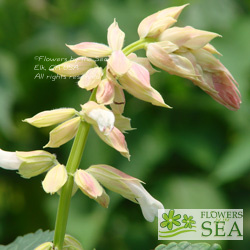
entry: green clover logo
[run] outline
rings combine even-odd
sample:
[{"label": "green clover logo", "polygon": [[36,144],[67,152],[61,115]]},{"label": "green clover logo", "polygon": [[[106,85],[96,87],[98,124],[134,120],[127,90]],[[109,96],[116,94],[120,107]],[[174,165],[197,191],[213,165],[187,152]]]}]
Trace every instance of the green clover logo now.
[{"label": "green clover logo", "polygon": [[188,228],[186,227],[192,228],[193,226],[191,225],[197,223],[193,220],[193,216],[189,216],[189,218],[186,214],[183,216],[184,218],[182,221],[182,223],[185,223],[184,228]]},{"label": "green clover logo", "polygon": [[182,217],[180,216],[182,215],[178,214],[174,216],[174,210],[170,210],[168,215],[165,213],[163,213],[162,218],[165,220],[159,224],[162,228],[166,227],[170,230],[174,229],[173,228],[173,223],[176,226],[180,226],[181,224],[178,220]]}]

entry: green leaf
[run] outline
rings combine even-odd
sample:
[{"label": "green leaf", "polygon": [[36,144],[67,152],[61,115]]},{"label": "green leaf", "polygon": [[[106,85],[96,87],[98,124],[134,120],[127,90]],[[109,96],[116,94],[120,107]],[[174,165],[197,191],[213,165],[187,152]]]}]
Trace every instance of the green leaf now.
[{"label": "green leaf", "polygon": [[0,245],[0,250],[33,250],[38,246],[45,242],[49,242],[53,240],[54,232],[55,231],[48,231],[48,230],[43,232],[40,228],[39,230],[34,233],[30,233],[23,236],[20,236],[16,238],[13,242],[6,246]]},{"label": "green leaf", "polygon": [[156,247],[155,250],[222,250],[221,246],[217,244],[213,244],[212,247],[210,244],[206,243],[198,243],[192,244],[188,242],[181,242],[177,244],[178,243],[172,242],[167,245],[164,245],[162,244]]}]

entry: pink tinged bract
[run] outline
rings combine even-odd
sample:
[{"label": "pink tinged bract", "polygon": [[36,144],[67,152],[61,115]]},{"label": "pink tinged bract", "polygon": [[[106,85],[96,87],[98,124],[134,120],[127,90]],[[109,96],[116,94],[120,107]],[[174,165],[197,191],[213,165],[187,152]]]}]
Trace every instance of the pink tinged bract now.
[{"label": "pink tinged bract", "polygon": [[120,114],[115,114],[115,127],[119,129],[122,133],[126,133],[128,131],[133,130],[135,129],[131,127],[131,119],[123,116]]},{"label": "pink tinged bract", "polygon": [[138,33],[140,38],[151,37],[155,37],[159,36],[161,32],[168,28],[175,23],[177,19],[181,12],[188,4],[186,4],[186,5],[168,8],[160,11],[149,16],[142,20],[138,28]]},{"label": "pink tinged bract", "polygon": [[122,114],[124,112],[125,102],[125,97],[123,89],[117,84],[115,84],[114,89],[115,94],[114,99],[112,104],[110,105],[114,114]]},{"label": "pink tinged bract", "polygon": [[231,78],[224,72],[219,72],[221,73],[216,73],[212,75],[213,82],[215,90],[219,93],[216,95],[213,93],[207,93],[209,94],[217,101],[229,109],[234,111],[239,109],[240,107],[241,100],[240,98],[240,94],[237,88],[234,84]]},{"label": "pink tinged bract", "polygon": [[97,66],[94,60],[91,59],[86,57],[79,57],[77,58],[63,63],[56,66],[52,69],[49,70],[51,71],[58,74],[62,76],[66,76],[70,77],[82,75],[83,74],[88,70],[93,67],[95,67]]},{"label": "pink tinged bract", "polygon": [[117,150],[117,151],[121,153],[121,155],[122,155],[130,160],[130,156],[129,151],[127,147],[127,143],[126,142],[125,137],[120,130],[119,130],[115,127],[107,134],[101,132],[97,126],[93,126],[95,131],[102,140],[107,144]]},{"label": "pink tinged bract", "polygon": [[76,117],[74,118],[69,120],[61,124],[54,129],[50,132],[50,139],[48,143],[43,147],[50,147],[52,148],[59,147],[64,144],[73,139],[77,132],[81,118],[80,117]]},{"label": "pink tinged bract", "polygon": [[105,187],[112,191],[117,193],[130,200],[133,202],[137,203],[137,199],[136,201],[135,196],[131,191],[127,183],[129,181],[141,182],[140,180],[129,175],[115,168],[108,165],[100,164],[98,165],[93,165],[89,167],[86,171],[90,173]]},{"label": "pink tinged bract", "polygon": [[101,67],[95,67],[90,69],[83,75],[82,76],[78,82],[78,86],[84,89],[89,90],[90,90],[97,87],[101,81],[101,79],[103,75],[103,71]]},{"label": "pink tinged bract", "polygon": [[139,57],[134,53],[132,53],[128,55],[128,59],[143,66],[149,71],[150,75],[151,75],[157,72],[158,71],[154,69],[150,63],[148,59],[149,58],[143,57]]},{"label": "pink tinged bract", "polygon": [[168,73],[177,75],[185,78],[192,79],[197,79],[197,74],[196,76],[195,70],[191,62],[186,58],[180,55],[172,53],[168,54],[158,43],[152,43],[148,45],[147,50],[147,56],[151,63],[160,68],[168,72]]},{"label": "pink tinged bract", "polygon": [[204,70],[208,72],[214,72],[223,71],[229,75],[230,75],[232,79],[234,79],[233,78],[230,73],[220,61],[213,55],[208,51],[204,49],[198,49],[200,50],[196,50],[192,51],[192,53],[195,57],[197,64],[199,64],[202,68]]},{"label": "pink tinged bract", "polygon": [[115,19],[114,22],[109,26],[108,30],[108,34],[107,39],[108,39],[108,43],[110,47],[113,51],[120,50],[122,49],[124,41],[125,35],[123,31],[121,31]]},{"label": "pink tinged bract", "polygon": [[48,111],[45,111],[41,112],[34,116],[30,118],[25,119],[24,122],[26,122],[34,126],[39,128],[41,127],[45,127],[57,124],[62,122],[71,118],[76,114],[76,110],[71,108],[59,108],[61,109],[56,109]]},{"label": "pink tinged bract", "polygon": [[108,68],[115,77],[119,77],[125,74],[129,69],[131,65],[130,61],[121,50],[117,50],[119,51],[114,51],[108,60],[107,64],[108,66]]},{"label": "pink tinged bract", "polygon": [[202,48],[205,50],[213,54],[218,54],[216,55],[222,56],[222,55],[219,51],[218,52],[214,46],[208,43],[209,44],[207,44]]},{"label": "pink tinged bract", "polygon": [[82,170],[77,170],[74,176],[75,183],[76,183],[83,193],[89,197],[90,198],[95,200],[101,205],[106,208],[108,207],[109,203],[109,196],[108,196],[103,188],[95,178],[91,174],[86,171]]},{"label": "pink tinged bract", "polygon": [[131,67],[128,72],[118,79],[124,89],[137,98],[147,102],[149,102],[155,105],[170,108],[168,105],[166,105],[163,99],[160,94],[156,90],[151,87],[150,82],[150,76],[148,71],[146,68],[139,64],[132,62]]},{"label": "pink tinged bract", "polygon": [[211,32],[196,29],[190,26],[185,26],[187,27],[174,27],[166,30],[160,35],[159,40],[160,41],[167,41],[171,42],[175,44],[179,47],[184,47],[195,50],[203,47],[207,44],[214,38],[220,36],[219,34]]},{"label": "pink tinged bract", "polygon": [[106,105],[113,103],[113,102],[115,95],[115,86],[113,82],[107,79],[103,79],[98,86],[96,94],[96,99],[98,103]]},{"label": "pink tinged bract", "polygon": [[201,49],[186,53],[182,54],[187,57],[193,64],[197,74],[199,74],[199,80],[193,80],[193,83],[202,89],[214,99],[218,102],[226,107],[231,110],[235,110],[239,109],[241,101],[240,97],[240,93],[236,86],[238,84],[230,73],[219,60],[214,57],[208,50]]},{"label": "pink tinged bract", "polygon": [[66,169],[64,165],[62,165],[58,164],[58,165],[54,167],[47,173],[45,178],[43,182],[42,183],[43,188],[46,193],[54,194],[56,192],[60,190],[62,186],[66,183],[68,177]]},{"label": "pink tinged bract", "polygon": [[42,150],[34,150],[36,151],[31,151],[25,152],[21,151],[17,151],[16,154],[18,157],[22,162],[19,168],[19,174],[24,178],[30,178],[38,175],[46,171],[52,167],[58,164],[58,161],[56,160],[56,156],[46,151]]},{"label": "pink tinged bract", "polygon": [[112,49],[106,45],[98,43],[90,42],[84,42],[74,45],[67,45],[72,51],[79,55],[89,57],[96,58],[105,57],[109,56],[112,52]]}]

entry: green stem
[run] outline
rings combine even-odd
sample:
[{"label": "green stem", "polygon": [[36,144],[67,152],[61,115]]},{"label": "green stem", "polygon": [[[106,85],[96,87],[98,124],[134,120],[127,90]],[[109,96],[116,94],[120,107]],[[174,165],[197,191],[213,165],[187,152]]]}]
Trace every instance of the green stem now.
[{"label": "green stem", "polygon": [[123,49],[123,52],[126,56],[133,52],[134,52],[141,49],[146,49],[148,43],[153,42],[157,41],[156,40],[152,38],[144,38],[142,39],[141,39],[132,43]]},{"label": "green stem", "polygon": [[[67,223],[70,204],[72,192],[74,181],[73,175],[79,166],[85,146],[90,126],[87,122],[81,121],[76,135],[71,150],[66,167],[68,174],[68,179],[65,185],[62,187],[58,207],[55,227],[54,242],[54,246],[56,250],[62,250],[63,248],[64,237],[65,237]],[[96,90],[94,90],[90,98],[90,102],[95,100]]]},{"label": "green stem", "polygon": [[74,181],[73,175],[76,170],[79,166],[81,160],[89,130],[90,126],[88,123],[81,121],[79,125],[78,131],[75,138],[70,154],[66,167],[68,174],[68,179],[66,183],[63,187],[61,191],[56,220],[54,240],[54,245],[56,250],[61,250],[63,247],[64,236],[65,236],[67,222],[72,192]]}]

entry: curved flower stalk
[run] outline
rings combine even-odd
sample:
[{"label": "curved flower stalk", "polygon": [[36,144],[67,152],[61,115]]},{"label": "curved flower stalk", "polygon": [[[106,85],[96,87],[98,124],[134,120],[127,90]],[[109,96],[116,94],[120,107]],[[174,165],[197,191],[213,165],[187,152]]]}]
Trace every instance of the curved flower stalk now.
[{"label": "curved flower stalk", "polygon": [[151,63],[171,74],[177,75],[191,80],[196,85],[207,93],[218,102],[231,110],[235,110],[239,109],[241,101],[239,91],[236,86],[238,85],[234,78],[221,62],[212,55],[215,54],[219,54],[213,46],[208,43],[219,34],[195,29],[188,26],[183,28],[175,27],[163,31],[159,36],[158,41],[148,44],[147,49],[147,56]]}]

